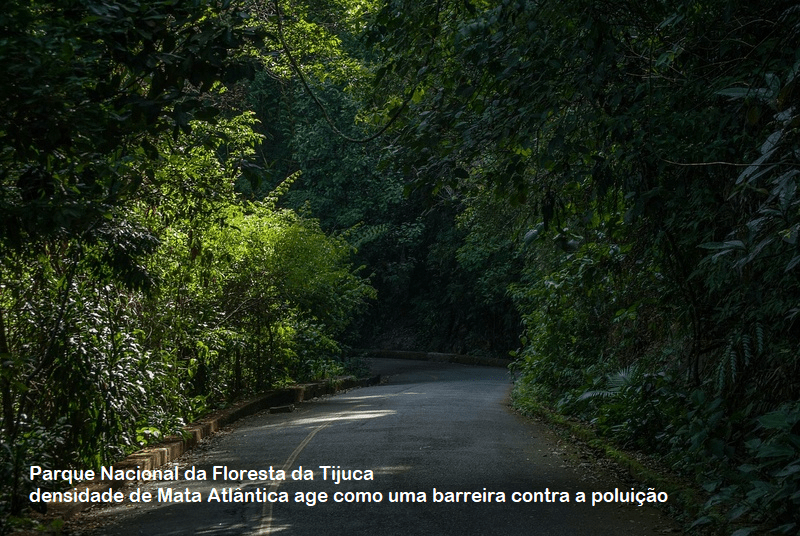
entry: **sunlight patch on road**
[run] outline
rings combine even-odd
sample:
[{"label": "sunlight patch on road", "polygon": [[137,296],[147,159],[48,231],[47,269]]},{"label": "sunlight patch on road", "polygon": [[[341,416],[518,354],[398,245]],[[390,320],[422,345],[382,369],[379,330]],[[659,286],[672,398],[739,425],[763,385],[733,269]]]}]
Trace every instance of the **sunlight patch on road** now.
[{"label": "sunlight patch on road", "polygon": [[374,469],[374,473],[380,475],[387,475],[398,474],[406,472],[412,469],[412,466],[406,465],[402,465],[398,466],[389,466],[379,467]]},{"label": "sunlight patch on road", "polygon": [[[288,531],[291,529],[291,525],[287,524],[282,524],[284,525],[272,525],[269,530],[268,534],[272,534],[284,532]],[[260,531],[255,533],[258,535],[262,534]]]},{"label": "sunlight patch on road", "polygon": [[299,426],[312,424],[331,423],[339,421],[348,421],[370,419],[393,415],[397,413],[395,410],[370,410],[372,411],[349,412],[341,414],[326,415],[317,417],[312,417],[294,420],[287,424],[294,426]]},{"label": "sunlight patch on road", "polygon": [[[299,419],[290,423],[292,425],[299,425],[318,424],[293,451],[287,459],[283,466],[283,471],[287,472],[310,441],[321,431],[337,421],[349,421],[375,418],[395,414],[395,410],[357,411],[361,406],[355,406],[349,410],[315,418]],[[273,516],[275,505],[271,502],[265,502],[262,508],[261,524],[256,532],[256,536],[267,536],[279,531],[284,530],[284,526],[273,525]],[[268,488],[270,492],[277,492],[282,481],[273,481]]]},{"label": "sunlight patch on road", "polygon": [[402,392],[383,395],[354,396],[340,397],[343,400],[358,400],[377,399],[381,399],[403,395],[420,395],[424,393],[409,391],[402,391]]}]

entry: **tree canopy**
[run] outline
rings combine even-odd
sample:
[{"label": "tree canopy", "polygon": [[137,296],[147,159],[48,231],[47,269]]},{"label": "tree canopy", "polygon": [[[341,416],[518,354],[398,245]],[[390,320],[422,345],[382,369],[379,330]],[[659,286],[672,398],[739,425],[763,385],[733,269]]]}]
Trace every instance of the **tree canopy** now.
[{"label": "tree canopy", "polygon": [[[126,452],[227,400],[272,385],[343,372],[345,343],[514,356],[516,405],[531,410],[545,406],[592,423],[598,433],[624,447],[644,450],[709,493],[695,524],[746,534],[759,530],[797,531],[800,481],[798,313],[800,250],[798,41],[800,10],[793,2],[574,0],[306,0],[299,2],[234,0],[10,0],[0,15],[0,210],[0,346],[3,394],[4,495],[20,497],[19,468],[34,456],[42,464],[94,464]],[[53,403],[38,407],[33,402],[46,391]]]}]

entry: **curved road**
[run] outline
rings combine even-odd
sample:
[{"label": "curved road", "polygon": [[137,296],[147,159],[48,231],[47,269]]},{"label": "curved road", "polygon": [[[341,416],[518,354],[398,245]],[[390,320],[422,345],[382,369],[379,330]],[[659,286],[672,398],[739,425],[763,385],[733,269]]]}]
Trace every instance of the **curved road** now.
[{"label": "curved road", "polygon": [[[656,509],[628,504],[591,505],[591,491],[631,491],[631,486],[583,473],[565,457],[564,447],[543,427],[508,410],[509,378],[506,370],[441,363],[379,359],[370,360],[374,371],[390,378],[386,383],[299,405],[293,413],[256,415],[243,420],[180,460],[180,475],[191,467],[207,471],[208,480],[142,484],[141,489],[158,497],[158,488],[172,488],[174,492],[198,492],[203,503],[155,502],[144,505],[121,505],[81,516],[87,524],[103,523],[98,533],[123,536],[138,535],[307,535],[320,536],[353,534],[396,535],[641,535],[675,531],[673,524]],[[211,480],[214,466],[237,470],[286,470],[286,481],[270,480],[268,475],[236,475],[236,480]],[[223,502],[227,488],[277,498],[282,497],[290,502]],[[325,481],[322,466],[351,471],[351,475],[372,476],[373,480],[334,481],[329,470]],[[541,497],[555,502],[512,502],[512,493],[542,492]],[[314,480],[292,481],[291,471],[300,467],[313,471]],[[460,502],[433,502],[449,492]],[[587,503],[574,502],[579,491],[587,492]],[[214,487],[221,501],[207,501]],[[507,502],[494,502],[502,491]],[[345,502],[359,498],[373,502]],[[485,497],[492,502],[472,502]],[[407,502],[390,502],[393,497]]]}]

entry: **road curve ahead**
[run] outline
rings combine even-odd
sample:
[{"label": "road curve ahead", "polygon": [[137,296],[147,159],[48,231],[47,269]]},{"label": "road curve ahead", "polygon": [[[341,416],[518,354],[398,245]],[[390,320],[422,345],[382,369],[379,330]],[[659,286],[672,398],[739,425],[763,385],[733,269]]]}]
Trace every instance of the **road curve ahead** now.
[{"label": "road curve ahead", "polygon": [[[245,419],[182,459],[179,466],[181,477],[190,469],[206,471],[207,480],[149,483],[139,485],[155,497],[149,504],[119,505],[83,518],[105,523],[98,532],[113,535],[377,535],[649,535],[672,531],[672,524],[655,509],[634,504],[592,504],[592,492],[631,492],[631,486],[589,477],[565,459],[564,450],[544,427],[514,414],[508,407],[509,377],[505,370],[452,364],[381,359],[371,361],[375,371],[390,377],[387,383],[299,405],[293,413],[258,415]],[[177,502],[177,496],[202,500],[196,503]],[[313,480],[294,480],[291,473],[301,467],[293,476],[313,476]],[[258,475],[237,473],[243,469],[264,471]],[[277,480],[277,470],[286,470],[286,480]],[[586,492],[586,502],[576,502],[579,492]],[[166,488],[172,488],[172,500],[167,500]]]}]

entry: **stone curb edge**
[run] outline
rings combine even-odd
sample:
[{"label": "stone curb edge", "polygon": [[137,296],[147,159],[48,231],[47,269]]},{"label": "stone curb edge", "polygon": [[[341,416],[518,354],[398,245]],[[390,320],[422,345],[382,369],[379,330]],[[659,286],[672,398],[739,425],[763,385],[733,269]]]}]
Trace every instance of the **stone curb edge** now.
[{"label": "stone curb edge", "polygon": [[398,359],[418,360],[455,363],[469,365],[490,366],[506,368],[512,361],[508,359],[481,357],[461,354],[432,352],[410,351],[404,351],[380,349],[357,349],[353,352],[363,357],[368,357]]},{"label": "stone curb edge", "polygon": [[[209,414],[182,429],[183,437],[168,437],[163,441],[133,453],[122,460],[113,464],[114,470],[151,470],[162,466],[176,459],[193,448],[202,440],[211,436],[225,426],[252,414],[275,407],[282,407],[356,387],[366,387],[380,384],[380,375],[367,378],[342,377],[322,382],[301,384],[278,390],[270,391],[258,396],[236,403],[230,407]],[[48,514],[67,519],[97,503],[48,503]],[[86,486],[92,491],[104,492],[111,488],[122,487],[132,481],[100,482]]]}]

